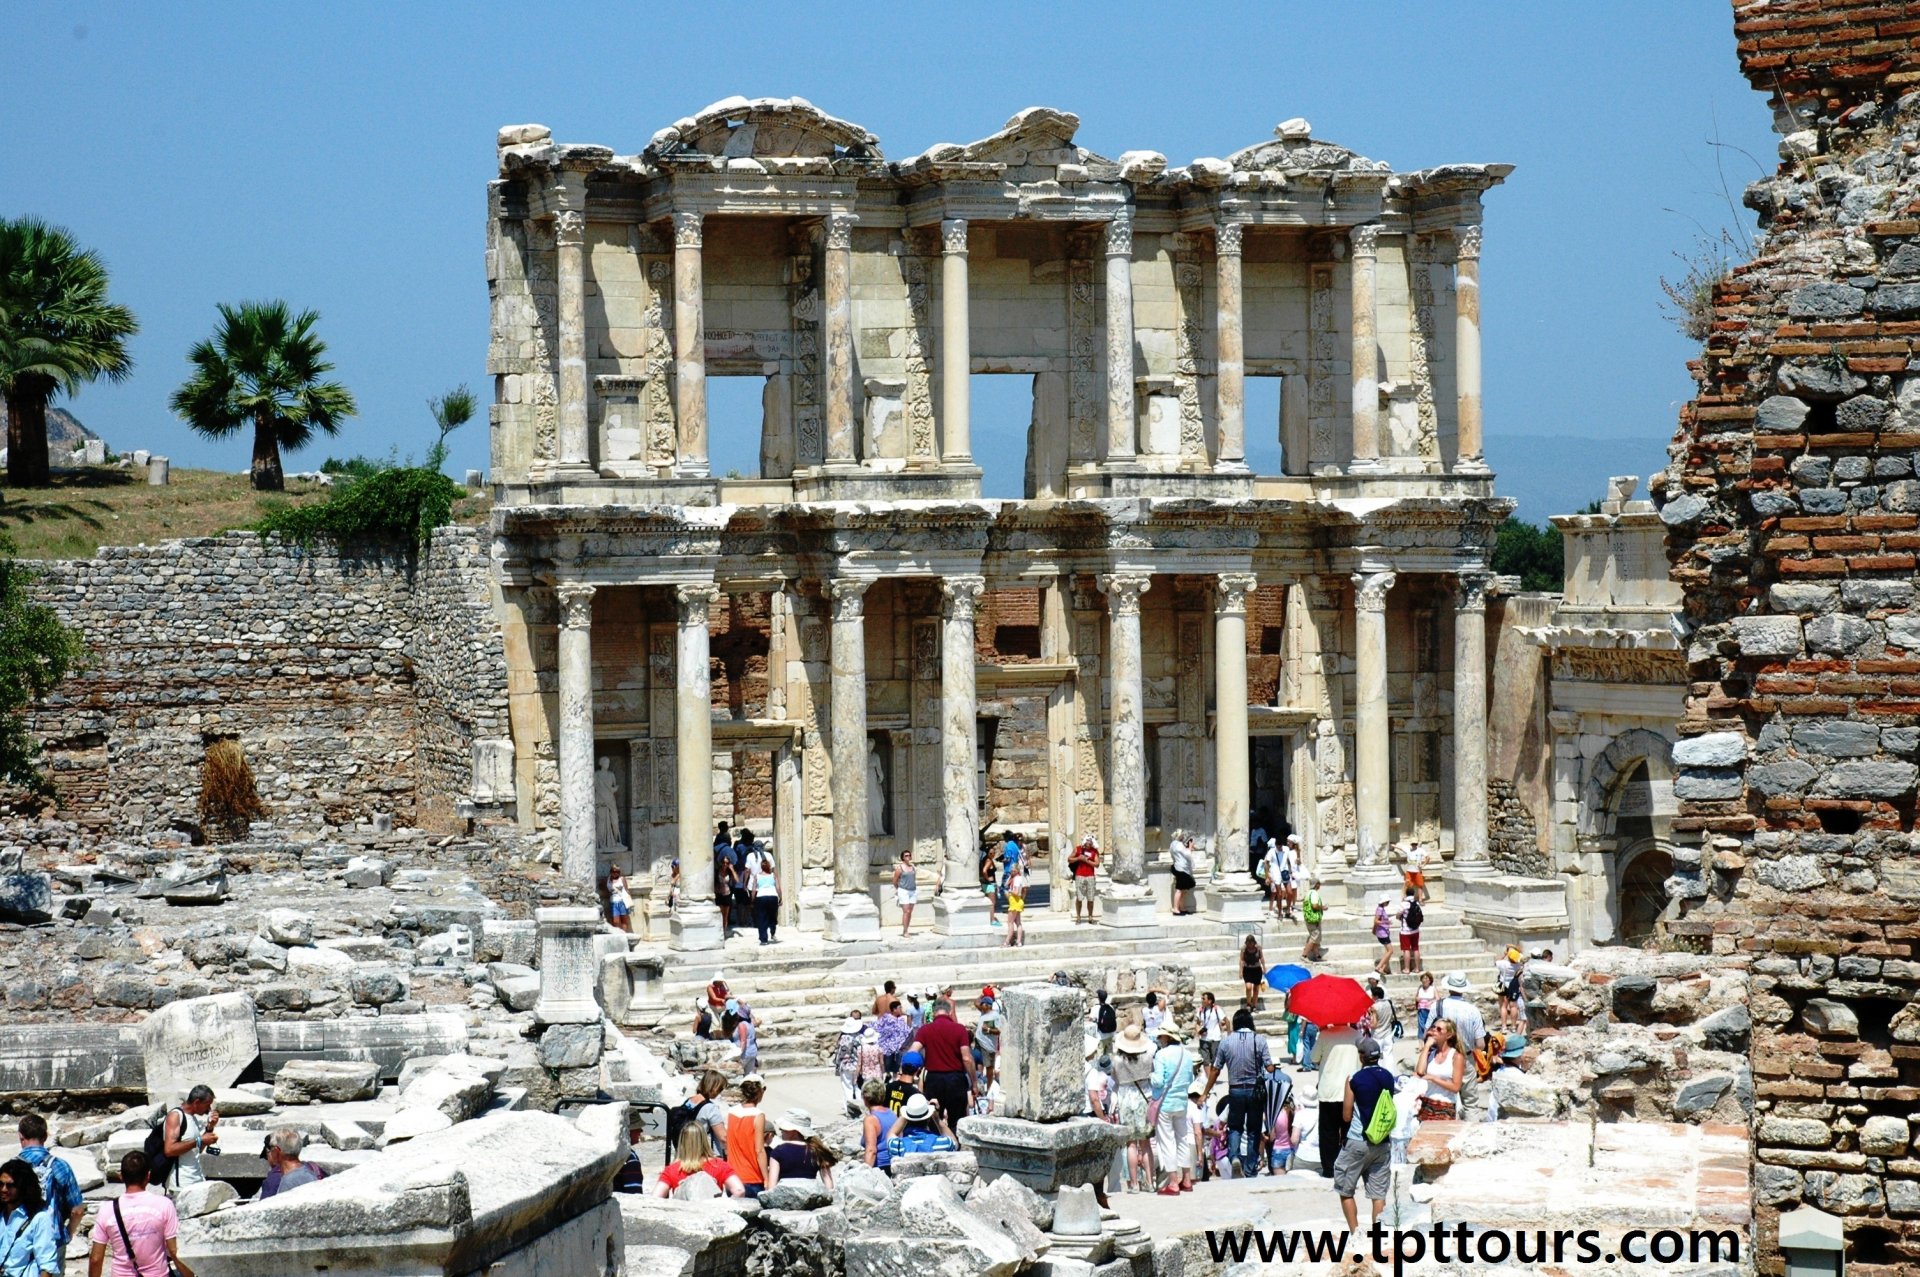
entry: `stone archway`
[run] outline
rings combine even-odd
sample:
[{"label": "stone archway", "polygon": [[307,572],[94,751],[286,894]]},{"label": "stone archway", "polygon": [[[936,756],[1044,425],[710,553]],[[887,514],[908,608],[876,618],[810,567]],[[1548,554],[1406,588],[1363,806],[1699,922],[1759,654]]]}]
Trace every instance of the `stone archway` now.
[{"label": "stone archway", "polygon": [[1617,942],[1638,947],[1652,936],[1669,900],[1664,883],[1674,870],[1671,855],[1666,843],[1646,840],[1624,849],[1615,860],[1619,868],[1613,903]]},{"label": "stone archway", "polygon": [[1644,904],[1628,882],[1627,870],[1648,852],[1657,852],[1670,867],[1672,740],[1649,728],[1633,728],[1618,734],[1588,765],[1577,810],[1579,841],[1587,873],[1594,876],[1580,898],[1590,940],[1600,943],[1636,943],[1627,934],[1628,925],[1641,926]]},{"label": "stone archway", "polygon": [[[1673,777],[1671,740],[1651,729],[1635,728],[1621,733],[1589,765],[1578,808],[1578,833],[1584,838],[1614,836],[1623,791],[1644,764],[1647,785],[1670,789]],[[1655,835],[1663,840],[1671,836],[1670,814],[1661,808],[1666,805],[1654,802],[1648,812]]]}]

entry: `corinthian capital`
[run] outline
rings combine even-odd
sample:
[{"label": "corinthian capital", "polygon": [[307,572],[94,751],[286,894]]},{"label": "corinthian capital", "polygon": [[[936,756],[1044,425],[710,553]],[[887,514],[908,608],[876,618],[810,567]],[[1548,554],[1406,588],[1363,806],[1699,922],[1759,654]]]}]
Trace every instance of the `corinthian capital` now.
[{"label": "corinthian capital", "polygon": [[1097,579],[1098,586],[1108,597],[1111,611],[1116,614],[1135,615],[1139,613],[1141,596],[1150,589],[1152,577],[1142,573],[1110,573],[1100,575]]},{"label": "corinthian capital", "polygon": [[1237,256],[1242,253],[1244,224],[1236,222],[1229,222],[1218,225],[1216,235],[1216,251],[1220,256]]},{"label": "corinthian capital", "polygon": [[864,596],[872,584],[870,580],[850,578],[837,578],[828,582],[829,596],[832,603],[834,621],[849,621],[862,619]]},{"label": "corinthian capital", "polygon": [[704,582],[674,586],[674,592],[680,622],[687,625],[704,625],[708,623],[711,605],[721,597],[721,593],[714,584]]},{"label": "corinthian capital", "polygon": [[583,242],[585,219],[582,210],[568,208],[556,212],[553,219],[556,245],[578,245]]},{"label": "corinthian capital", "polygon": [[1215,583],[1216,597],[1216,610],[1219,614],[1228,615],[1245,614],[1248,597],[1257,587],[1258,581],[1255,575],[1248,573],[1226,573],[1218,576]]},{"label": "corinthian capital", "polygon": [[1391,571],[1355,573],[1352,578],[1355,588],[1356,608],[1361,611],[1380,612],[1385,610],[1388,593],[1397,579],[1396,574]]},{"label": "corinthian capital", "polygon": [[942,251],[948,255],[965,256],[968,251],[968,223],[963,219],[945,219],[940,224]]},{"label": "corinthian capital", "polygon": [[1492,573],[1473,571],[1459,573],[1456,580],[1456,609],[1462,611],[1483,611],[1494,579]]},{"label": "corinthian capital", "polygon": [[825,226],[825,247],[829,250],[847,251],[851,249],[851,238],[853,229],[858,219],[853,214],[836,212],[828,215]]},{"label": "corinthian capital", "polygon": [[577,582],[562,582],[554,588],[560,607],[561,628],[572,629],[588,628],[591,624],[592,605],[595,589],[594,585]]},{"label": "corinthian capital", "polygon": [[1377,256],[1379,238],[1382,232],[1382,225],[1376,221],[1354,226],[1350,236],[1354,258],[1373,258]]},{"label": "corinthian capital", "polygon": [[675,247],[696,249],[701,247],[703,242],[703,215],[699,211],[674,211],[672,217]]},{"label": "corinthian capital", "polygon": [[985,588],[984,577],[979,575],[956,575],[941,577],[940,588],[945,599],[944,612],[948,618],[956,620],[971,620],[979,597]]},{"label": "corinthian capital", "polygon": [[1476,260],[1480,257],[1482,240],[1482,227],[1478,225],[1469,225],[1456,228],[1454,232],[1456,259],[1461,261]]},{"label": "corinthian capital", "polygon": [[1108,221],[1105,225],[1105,242],[1104,251],[1107,256],[1132,256],[1132,224],[1129,216],[1120,216]]}]

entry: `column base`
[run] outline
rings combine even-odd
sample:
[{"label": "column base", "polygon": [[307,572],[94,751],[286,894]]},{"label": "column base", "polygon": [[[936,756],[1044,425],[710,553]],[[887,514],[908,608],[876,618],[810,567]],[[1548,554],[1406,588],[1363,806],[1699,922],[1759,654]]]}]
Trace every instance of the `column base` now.
[{"label": "column base", "polygon": [[706,479],[712,477],[710,463],[707,459],[675,462],[674,476],[678,478],[695,479]]},{"label": "column base", "polygon": [[1465,456],[1457,459],[1454,466],[1454,473],[1472,475],[1489,475],[1493,473],[1483,456]]},{"label": "column base", "polygon": [[843,942],[876,938],[881,934],[881,921],[878,909],[870,897],[856,893],[835,894],[826,909],[826,936],[830,940]]},{"label": "column base", "polygon": [[1225,876],[1202,891],[1205,916],[1211,920],[1227,924],[1258,925],[1266,916],[1266,902],[1258,886],[1248,876],[1235,874]]},{"label": "column base", "polygon": [[1155,925],[1159,919],[1151,890],[1147,885],[1125,884],[1110,884],[1099,896],[1099,922],[1104,925],[1120,927],[1141,927]]},{"label": "column base", "polygon": [[832,889],[826,886],[804,887],[798,894],[798,930],[810,932],[823,932],[827,926],[827,909],[833,897]]},{"label": "column base", "polygon": [[952,891],[943,893],[933,901],[934,928],[937,933],[945,935],[983,934],[991,930],[990,919],[992,912],[989,900],[979,892]]},{"label": "column base", "polygon": [[1346,469],[1348,474],[1379,474],[1386,472],[1386,467],[1379,458],[1353,458]]},{"label": "column base", "polygon": [[707,902],[682,902],[677,908],[670,922],[670,947],[676,951],[694,951],[720,949],[724,944],[720,913],[716,906]]}]

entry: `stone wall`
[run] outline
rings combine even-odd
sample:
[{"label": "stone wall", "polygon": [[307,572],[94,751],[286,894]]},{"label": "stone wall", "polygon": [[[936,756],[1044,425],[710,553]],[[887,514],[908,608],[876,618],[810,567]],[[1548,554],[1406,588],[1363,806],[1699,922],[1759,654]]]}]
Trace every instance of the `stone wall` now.
[{"label": "stone wall", "polygon": [[1521,800],[1515,786],[1509,781],[1495,777],[1488,781],[1489,827],[1489,859],[1498,872],[1533,877],[1550,877],[1552,872],[1549,858],[1540,850],[1538,833],[1532,815]]},{"label": "stone wall", "polygon": [[485,540],[476,528],[440,529],[425,556],[301,549],[242,532],[152,546],[107,547],[94,559],[43,563],[33,592],[85,635],[91,661],[31,712],[32,728],[43,742],[62,815],[95,827],[127,832],[196,824],[201,762],[208,744],[229,737],[242,744],[270,817],[280,822],[345,824],[381,811],[409,824],[464,797],[470,788],[472,740],[506,735],[504,654],[492,609]]},{"label": "stone wall", "polygon": [[1920,1257],[1920,1163],[1911,1156],[1915,1102],[1920,1099],[1920,867],[1913,828],[1920,733],[1920,610],[1915,610],[1915,552],[1920,549],[1920,487],[1911,468],[1920,432],[1920,206],[1920,96],[1899,96],[1920,82],[1920,26],[1906,5],[1750,1],[1734,9],[1743,66],[1755,88],[1773,95],[1783,166],[1746,193],[1763,226],[1758,256],[1716,287],[1712,327],[1659,496],[1689,635],[1690,693],[1675,752],[1678,833],[1703,844],[1669,886],[1689,909],[1667,928],[1672,944],[1751,955],[1761,1271],[1779,1271],[1773,1248],[1779,1213],[1806,1202],[1845,1216],[1852,1274],[1911,1272]]}]

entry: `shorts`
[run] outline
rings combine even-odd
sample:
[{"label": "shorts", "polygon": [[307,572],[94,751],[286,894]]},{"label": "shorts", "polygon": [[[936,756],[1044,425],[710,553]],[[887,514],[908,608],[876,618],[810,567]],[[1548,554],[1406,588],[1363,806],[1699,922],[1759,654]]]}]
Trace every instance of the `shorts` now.
[{"label": "shorts", "polygon": [[1006,906],[1009,913],[1017,914],[1024,912],[1025,904],[1024,898],[1009,898]]},{"label": "shorts", "polygon": [[1408,890],[1424,889],[1425,885],[1424,872],[1420,870],[1406,870],[1403,875],[1405,885]]},{"label": "shorts", "polygon": [[902,906],[911,906],[917,904],[917,890],[912,890],[901,888],[896,893],[898,904]]},{"label": "shorts", "polygon": [[1290,888],[1292,883],[1292,874],[1290,870],[1282,869],[1279,876],[1282,888]]},{"label": "shorts", "polygon": [[980,890],[982,894],[990,898],[997,897],[997,888],[995,884],[991,882],[983,882],[980,886]]},{"label": "shorts", "polygon": [[1403,932],[1399,937],[1399,947],[1404,952],[1416,954],[1419,950],[1419,934],[1416,930],[1412,932]]},{"label": "shorts", "polygon": [[1366,1196],[1373,1201],[1385,1202],[1390,1195],[1391,1177],[1391,1148],[1389,1143],[1371,1144],[1364,1139],[1348,1136],[1334,1163],[1334,1187],[1338,1198],[1353,1198],[1363,1181]]},{"label": "shorts", "polygon": [[1391,932],[1384,934],[1378,934],[1374,936],[1377,942],[1381,944],[1384,948],[1391,948],[1393,942]]},{"label": "shorts", "polygon": [[1276,1147],[1269,1150],[1268,1162],[1270,1170],[1277,1171],[1288,1169],[1294,1154],[1294,1149]]},{"label": "shorts", "polygon": [[609,907],[610,916],[615,919],[628,917],[631,911],[627,905],[617,900],[612,902]]},{"label": "shorts", "polygon": [[1095,902],[1095,878],[1091,875],[1074,877],[1073,894],[1075,902],[1091,904]]},{"label": "shorts", "polygon": [[1194,876],[1189,872],[1176,869],[1172,871],[1174,886],[1180,890],[1193,890],[1196,884]]},{"label": "shorts", "polygon": [[1321,943],[1323,922],[1313,921],[1305,923],[1307,941],[1312,945],[1317,946]]}]

